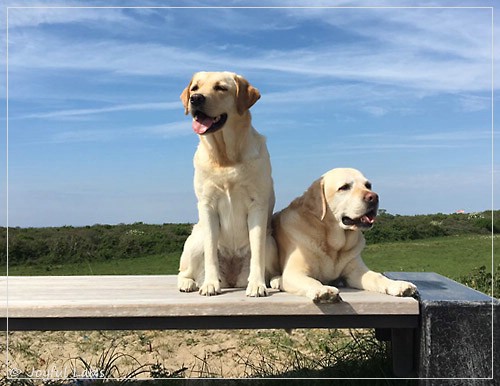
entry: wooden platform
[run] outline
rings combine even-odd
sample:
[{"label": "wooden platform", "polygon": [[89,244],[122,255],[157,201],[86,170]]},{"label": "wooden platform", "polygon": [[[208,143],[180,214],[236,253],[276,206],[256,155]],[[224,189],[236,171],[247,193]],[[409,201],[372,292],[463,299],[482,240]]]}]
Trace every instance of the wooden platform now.
[{"label": "wooden platform", "polygon": [[206,298],[196,293],[180,293],[176,287],[176,276],[156,276],[89,276],[37,277],[0,277],[0,298],[7,299],[0,307],[2,329],[7,330],[147,329],[199,329],[331,327],[359,327],[414,328],[418,325],[419,304],[414,298],[399,298],[372,292],[349,289],[341,289],[342,302],[333,304],[316,304],[306,298],[271,290],[266,298],[246,298],[244,289],[225,289],[221,295]]},{"label": "wooden platform", "polygon": [[196,293],[180,293],[176,287],[176,276],[78,276],[56,277],[1,277],[0,282],[0,329],[11,331],[40,330],[122,330],[183,329],[330,328],[375,328],[379,339],[390,340],[394,374],[398,377],[418,376],[426,380],[441,379],[452,375],[457,378],[500,379],[500,367],[492,365],[500,361],[499,350],[493,351],[493,346],[500,346],[500,334],[493,334],[493,323],[500,321],[500,302],[435,273],[415,272],[385,272],[390,279],[411,281],[418,286],[419,301],[412,298],[399,298],[372,292],[341,288],[342,302],[331,304],[315,304],[306,298],[271,290],[267,298],[247,298],[244,289],[227,289],[220,295],[213,297],[203,297]]}]

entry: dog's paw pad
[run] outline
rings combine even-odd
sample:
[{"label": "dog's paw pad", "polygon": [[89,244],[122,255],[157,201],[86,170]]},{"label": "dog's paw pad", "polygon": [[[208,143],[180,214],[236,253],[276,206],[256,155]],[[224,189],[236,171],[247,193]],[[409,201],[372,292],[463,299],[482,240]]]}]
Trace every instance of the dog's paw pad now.
[{"label": "dog's paw pad", "polygon": [[250,297],[263,297],[267,296],[267,292],[266,287],[264,283],[249,283],[246,290],[246,295]]},{"label": "dog's paw pad", "polygon": [[220,283],[218,282],[213,282],[208,283],[206,282],[200,287],[199,291],[200,295],[207,296],[213,296],[221,293]]},{"label": "dog's paw pad", "polygon": [[178,281],[178,289],[182,292],[193,292],[199,289],[196,283],[193,279],[187,278],[179,278]]},{"label": "dog's paw pad", "polygon": [[409,282],[401,281],[395,281],[395,283],[389,287],[388,287],[386,292],[390,295],[404,297],[409,297],[414,295],[417,291],[417,287],[413,284]]},{"label": "dog's paw pad", "polygon": [[320,289],[316,289],[311,291],[306,295],[310,298],[316,303],[332,303],[340,301],[339,291],[337,288],[329,286],[324,286]]}]

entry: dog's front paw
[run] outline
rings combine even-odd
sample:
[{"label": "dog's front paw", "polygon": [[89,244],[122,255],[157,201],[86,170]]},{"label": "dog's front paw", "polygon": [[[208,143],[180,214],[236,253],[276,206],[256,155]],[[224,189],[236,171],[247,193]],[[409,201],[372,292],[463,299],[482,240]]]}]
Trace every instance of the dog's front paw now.
[{"label": "dog's front paw", "polygon": [[403,281],[393,281],[386,289],[386,293],[390,295],[396,296],[405,297],[413,296],[417,291],[417,287],[413,284],[409,282]]},{"label": "dog's front paw", "polygon": [[250,297],[263,297],[267,296],[267,292],[266,288],[265,283],[255,282],[249,282],[249,283],[246,290],[246,295]]},{"label": "dog's front paw", "polygon": [[282,277],[280,276],[274,276],[270,281],[270,286],[272,289],[281,290],[282,286],[281,284],[282,282]]},{"label": "dog's front paw", "polygon": [[178,289],[182,292],[192,292],[198,290],[198,287],[196,283],[193,279],[188,278],[178,277]]},{"label": "dog's front paw", "polygon": [[339,291],[336,287],[328,286],[323,286],[319,288],[310,289],[312,290],[307,291],[306,296],[311,299],[316,303],[332,303],[340,301]]},{"label": "dog's front paw", "polygon": [[221,288],[220,283],[217,279],[216,281],[205,281],[199,290],[200,295],[207,296],[213,296],[221,293]]}]

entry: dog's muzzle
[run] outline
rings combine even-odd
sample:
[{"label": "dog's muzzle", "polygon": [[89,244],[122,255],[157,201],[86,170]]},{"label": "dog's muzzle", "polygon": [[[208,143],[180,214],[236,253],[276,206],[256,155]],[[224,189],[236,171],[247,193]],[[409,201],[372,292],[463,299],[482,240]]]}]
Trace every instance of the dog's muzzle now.
[{"label": "dog's muzzle", "polygon": [[222,128],[226,121],[228,116],[225,113],[215,117],[212,117],[208,115],[203,111],[203,107],[205,103],[206,99],[204,95],[200,94],[192,94],[189,100],[190,102],[193,119],[192,125],[193,131],[197,134],[201,135],[213,133],[217,131]]}]

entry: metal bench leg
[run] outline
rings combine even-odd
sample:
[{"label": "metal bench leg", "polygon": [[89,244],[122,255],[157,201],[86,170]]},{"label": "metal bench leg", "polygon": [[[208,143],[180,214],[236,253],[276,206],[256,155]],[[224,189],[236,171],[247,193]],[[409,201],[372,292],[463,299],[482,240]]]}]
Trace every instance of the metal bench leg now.
[{"label": "metal bench leg", "polygon": [[396,377],[409,377],[415,375],[414,362],[415,354],[414,350],[415,350],[414,336],[415,330],[410,328],[397,328],[391,330],[392,359],[393,363],[393,372]]}]

